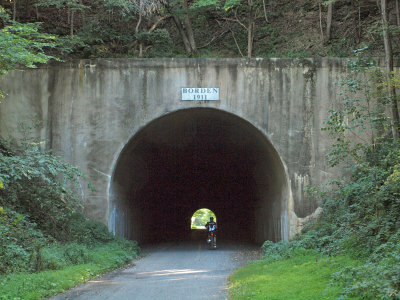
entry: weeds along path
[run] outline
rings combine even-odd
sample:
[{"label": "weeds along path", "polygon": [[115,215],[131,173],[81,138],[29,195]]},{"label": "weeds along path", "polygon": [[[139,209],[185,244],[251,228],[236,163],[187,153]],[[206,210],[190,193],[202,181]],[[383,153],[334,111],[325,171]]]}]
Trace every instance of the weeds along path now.
[{"label": "weeds along path", "polygon": [[50,299],[54,300],[77,299],[106,300],[104,299],[138,299],[142,300],[149,299],[227,299],[227,277],[238,267],[250,260],[259,258],[259,247],[253,245],[221,242],[217,250],[208,250],[205,240],[195,242],[185,242],[161,244],[143,249],[143,257],[135,261],[132,267],[114,272],[100,278],[94,279],[83,285]]}]

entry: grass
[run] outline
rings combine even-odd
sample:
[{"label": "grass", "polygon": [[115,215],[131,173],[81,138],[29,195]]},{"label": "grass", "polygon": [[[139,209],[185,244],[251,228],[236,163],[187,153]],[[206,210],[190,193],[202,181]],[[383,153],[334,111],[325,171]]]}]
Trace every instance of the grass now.
[{"label": "grass", "polygon": [[41,299],[64,291],[101,274],[124,265],[136,256],[137,252],[125,249],[117,242],[112,242],[95,248],[90,251],[88,262],[84,264],[69,266],[59,270],[48,270],[37,273],[22,273],[0,276],[0,300],[11,299],[15,300],[30,299]]},{"label": "grass", "polygon": [[312,300],[331,299],[338,299],[341,293],[341,289],[339,285],[330,285],[330,276],[344,267],[357,264],[357,262],[348,257],[344,256],[329,257],[319,255],[312,251],[306,251],[302,254],[300,253],[291,258],[285,259],[270,263],[262,260],[243,267],[230,276],[230,295],[232,300],[239,299],[261,299],[266,300],[291,299],[295,300],[300,299]]}]

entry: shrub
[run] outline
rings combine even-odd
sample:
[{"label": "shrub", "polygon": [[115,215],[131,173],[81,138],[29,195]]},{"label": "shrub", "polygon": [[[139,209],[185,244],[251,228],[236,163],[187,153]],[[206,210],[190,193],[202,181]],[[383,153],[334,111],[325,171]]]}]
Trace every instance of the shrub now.
[{"label": "shrub", "polygon": [[[38,143],[33,142],[25,143],[17,147],[0,140],[0,274],[24,271],[33,272],[49,269],[60,269],[66,266],[86,263],[90,260],[89,249],[114,241],[113,249],[119,247],[135,256],[140,251],[136,243],[115,237],[110,233],[105,225],[99,222],[87,219],[81,211],[81,205],[78,201],[73,188],[75,184],[82,175],[76,167],[70,166],[48,152],[41,151]],[[121,263],[125,262],[129,257],[121,253]]]},{"label": "shrub", "polygon": [[[282,242],[275,244],[267,242],[262,246],[266,259],[273,260],[294,256],[297,249],[310,248],[332,255],[344,254],[360,261],[359,265],[346,267],[333,275],[330,283],[342,285],[344,297],[367,299],[400,299],[400,142],[392,137],[386,130],[390,128],[389,119],[385,114],[385,110],[390,102],[385,92],[384,72],[371,61],[364,59],[349,63],[350,70],[356,73],[362,72],[367,80],[350,77],[340,84],[346,89],[342,110],[331,110],[324,129],[328,131],[335,142],[327,158],[332,166],[342,165],[350,176],[335,180],[323,187],[309,187],[306,191],[323,203],[323,213],[318,221],[305,227],[302,234],[296,237],[294,242]],[[369,139],[362,138],[365,133],[373,138]],[[391,84],[398,86],[398,82],[394,80]]]},{"label": "shrub", "polygon": [[290,242],[286,241],[282,241],[275,243],[271,241],[266,241],[262,246],[262,252],[264,260],[271,262],[280,260],[290,258],[296,255],[300,255],[304,253],[309,253],[306,249],[301,246],[301,242],[295,241]]},{"label": "shrub", "polygon": [[365,263],[359,266],[346,268],[334,274],[332,278],[332,284],[341,284],[344,286],[343,295],[351,297],[359,297],[363,299],[396,299],[400,298],[400,230],[391,237],[388,242],[377,247],[372,255],[367,259]]},{"label": "shrub", "polygon": [[48,239],[44,237],[42,233],[38,230],[35,224],[28,221],[26,217],[12,210],[0,207],[0,273],[5,273],[23,271],[29,271],[35,269],[35,258],[34,254],[35,250],[48,242]]},{"label": "shrub", "polygon": [[95,245],[99,243],[103,243],[108,242],[114,240],[115,237],[109,232],[107,227],[103,223],[96,221],[87,219],[83,214],[79,212],[74,212],[71,216],[66,225],[67,229],[62,237],[63,240],[68,241],[75,241],[79,243],[83,243],[89,246]]},{"label": "shrub", "polygon": [[60,269],[68,265],[68,263],[64,255],[64,249],[59,247],[61,246],[57,243],[50,245],[41,249],[40,252],[40,258],[41,260],[40,269],[43,270],[49,269],[54,270]]},{"label": "shrub", "polygon": [[88,250],[86,246],[81,244],[75,243],[69,243],[64,246],[64,256],[70,263],[74,265],[79,264],[83,264],[87,262],[88,258]]},{"label": "shrub", "polygon": [[39,228],[47,234],[56,237],[61,234],[66,230],[65,225],[70,216],[76,211],[81,210],[81,205],[77,200],[76,195],[72,189],[68,189],[68,186],[73,186],[79,183],[79,179],[82,175],[77,168],[61,161],[59,157],[54,156],[50,153],[41,151],[39,147],[40,143],[26,143],[19,147],[4,146],[5,142],[0,140],[1,149],[0,154],[0,181],[2,184],[0,191],[0,206],[11,209],[26,217]]}]

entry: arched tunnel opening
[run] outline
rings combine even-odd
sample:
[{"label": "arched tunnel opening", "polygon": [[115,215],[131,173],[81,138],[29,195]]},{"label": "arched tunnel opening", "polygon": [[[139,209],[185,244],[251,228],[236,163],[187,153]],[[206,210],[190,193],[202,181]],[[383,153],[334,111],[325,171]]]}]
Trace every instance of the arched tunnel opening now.
[{"label": "arched tunnel opening", "polygon": [[255,127],[247,121],[230,113],[215,109],[205,108],[192,108],[174,112],[152,121],[133,136],[121,153],[115,167],[110,186],[110,211],[109,227],[115,234],[144,243],[150,243],[168,240],[185,240],[191,237],[190,222],[193,212],[204,207],[211,209],[218,217],[219,238],[249,241],[260,243],[266,240],[278,241],[285,237],[287,218],[287,182],[284,168],[277,152],[265,136]]},{"label": "arched tunnel opening", "polygon": [[196,210],[193,214],[191,218],[191,227],[189,228],[196,230],[205,230],[207,222],[209,222],[211,217],[212,217],[214,222],[217,222],[217,219],[215,213],[210,210],[206,208],[203,208]]}]

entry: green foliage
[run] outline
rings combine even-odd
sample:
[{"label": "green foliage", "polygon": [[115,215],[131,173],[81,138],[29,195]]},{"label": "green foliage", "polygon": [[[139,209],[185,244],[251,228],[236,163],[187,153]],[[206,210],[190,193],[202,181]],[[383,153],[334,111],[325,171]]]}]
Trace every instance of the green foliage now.
[{"label": "green foliage", "polygon": [[191,9],[204,8],[209,8],[211,7],[220,8],[221,2],[222,1],[216,0],[197,0],[191,5]]},{"label": "green foliage", "polygon": [[322,194],[324,203],[324,216],[322,222],[327,227],[323,233],[335,237],[329,245],[323,245],[323,249],[333,251],[351,249],[352,255],[369,256],[377,246],[387,242],[390,237],[400,228],[400,216],[396,212],[400,211],[400,180],[399,175],[400,153],[400,143],[388,137],[389,121],[385,113],[389,102],[382,91],[382,71],[370,60],[362,58],[349,64],[351,71],[364,74],[366,81],[352,77],[341,84],[346,88],[344,95],[344,102],[342,110],[330,111],[326,129],[336,142],[327,157],[332,166],[340,164],[347,168],[351,175],[350,179],[332,182],[330,192]]},{"label": "green foliage", "polygon": [[42,231],[34,224],[26,220],[28,218],[13,211],[7,209],[2,212],[0,216],[0,228],[3,232],[0,236],[0,273],[29,272],[35,272],[50,269],[54,270],[63,268],[68,266],[88,263],[91,249],[99,247],[108,243],[117,243],[121,249],[138,252],[137,243],[114,237],[107,229],[105,225],[101,223],[86,219],[81,213],[75,213],[72,217],[72,221],[64,226],[68,229],[69,235],[62,235],[62,242],[56,240],[50,236],[43,235]]},{"label": "green foliage", "polygon": [[227,11],[234,8],[238,6],[240,6],[241,2],[241,0],[227,0],[224,5],[223,8],[226,12]]},{"label": "green foliage", "polygon": [[351,298],[374,299],[395,299],[399,298],[400,284],[400,245],[399,241],[400,235],[400,230],[387,242],[377,247],[374,252],[365,263],[358,266],[348,266],[337,272],[331,277],[331,285],[344,285],[342,295]]},{"label": "green foliage", "polygon": [[60,269],[67,266],[74,265],[83,264],[87,262],[89,258],[89,251],[87,246],[83,244],[79,244],[75,242],[63,244],[58,243],[54,243],[41,249],[40,248],[39,259],[38,263],[39,267],[38,270],[44,270],[48,269],[55,270]]},{"label": "green foliage", "polygon": [[102,223],[95,221],[86,219],[82,213],[73,213],[68,219],[66,225],[68,229],[67,234],[64,239],[72,240],[79,243],[83,243],[87,245],[95,245],[101,243],[105,243],[114,240],[114,236],[109,232],[106,226]]},{"label": "green foliage", "polygon": [[270,241],[265,241],[262,246],[262,251],[264,260],[269,263],[275,261],[286,259],[305,253],[309,253],[311,252],[302,247],[301,243],[295,242],[281,241],[277,243]]},{"label": "green foliage", "polygon": [[6,22],[10,20],[10,16],[9,15],[6,11],[1,5],[0,8],[0,21],[5,22]]},{"label": "green foliage", "polygon": [[[278,243],[265,242],[262,248],[265,263],[278,262],[303,256],[307,248],[330,256],[343,255],[359,262],[355,264],[341,265],[330,277],[330,287],[341,288],[341,298],[378,299],[399,299],[400,293],[400,142],[391,138],[389,122],[386,114],[389,102],[384,93],[384,72],[370,59],[360,56],[358,60],[349,62],[351,76],[340,84],[343,88],[343,106],[339,109],[330,111],[324,130],[328,132],[334,141],[332,149],[328,155],[328,159],[332,166],[342,166],[348,175],[318,187],[309,187],[305,190],[310,196],[319,199],[323,206],[323,213],[317,222],[308,224],[300,235],[290,242],[283,241]],[[357,56],[366,49],[356,50]]]},{"label": "green foliage", "polygon": [[64,267],[68,266],[68,262],[65,256],[64,255],[65,251],[64,246],[58,243],[54,243],[52,244],[47,246],[41,249],[40,248],[40,253],[39,270],[56,270],[61,269]]},{"label": "green foliage", "polygon": [[[358,163],[363,161],[365,152],[376,144],[384,133],[390,128],[390,122],[385,113],[390,104],[382,88],[384,75],[382,69],[376,65],[374,61],[370,59],[366,59],[361,56],[358,60],[353,61],[349,61],[349,68],[354,75],[339,83],[342,88],[343,104],[340,109],[329,111],[329,117],[326,123],[326,127],[322,129],[328,132],[336,141],[328,155],[328,161],[332,167],[342,163],[346,163],[350,165],[354,162]],[[355,55],[360,55],[365,49],[355,50]],[[360,74],[364,76],[357,76]]]},{"label": "green foliage", "polygon": [[[76,194],[68,187],[72,185],[78,188],[80,184],[79,181],[82,175],[78,168],[72,166],[64,162],[58,157],[52,155],[47,151],[40,151],[40,143],[25,144],[20,148],[0,152],[0,181],[2,181],[4,186],[0,193],[0,205],[7,208],[11,208],[21,214],[27,215],[31,222],[35,223],[43,230],[47,233],[55,237],[62,234],[65,230],[65,221],[68,220],[70,215],[81,208],[81,204],[77,200]],[[9,145],[6,149],[11,149]]]},{"label": "green foliage", "polygon": [[81,10],[88,9],[88,6],[82,4],[82,2],[77,0],[39,0],[36,6],[40,7],[41,6],[53,6],[57,8],[60,8],[67,7],[73,10],[77,11]]},{"label": "green foliage", "polygon": [[400,142],[387,140],[364,150],[364,157],[360,157],[358,164],[351,169],[352,175],[348,181],[337,181],[330,191],[323,194],[324,202],[324,214],[318,223],[309,226],[305,232],[297,238],[302,246],[319,250],[331,254],[344,253],[352,257],[366,261],[361,266],[344,268],[333,277],[332,281],[343,285],[343,295],[368,299],[386,299],[399,297],[400,235],[400,179],[399,175],[400,153]]},{"label": "green foliage", "polygon": [[[128,241],[120,239],[117,239],[112,242],[91,248],[84,249],[82,245],[72,244],[62,246],[55,244],[45,248],[41,251],[43,259],[43,266],[47,264],[50,270],[43,271],[36,273],[20,273],[4,275],[0,275],[0,300],[17,299],[41,299],[64,291],[108,271],[122,266],[133,259],[139,254],[140,250],[135,242]],[[74,265],[65,258],[65,253],[66,249],[77,254],[87,251],[87,255],[84,255],[84,264]],[[61,263],[55,260],[60,259]]]},{"label": "green foliage", "polygon": [[[253,40],[253,56],[264,57],[308,57],[337,56],[344,57],[352,55],[351,49],[368,45],[378,57],[383,49],[380,15],[379,11],[371,1],[362,5],[360,1],[340,1],[334,6],[332,37],[328,42],[321,37],[320,29],[324,30],[326,25],[324,21],[318,27],[319,21],[325,19],[327,11],[326,7],[331,1],[322,1],[323,4],[320,17],[318,1],[282,1],[202,0],[188,1],[188,9],[182,8],[182,0],[159,1],[103,0],[96,1],[62,0],[17,1],[17,17],[21,23],[40,21],[45,32],[59,35],[62,40],[61,50],[63,55],[82,58],[103,57],[137,57],[139,53],[139,44],[141,33],[137,34],[136,25],[139,32],[147,32],[160,18],[164,20],[157,25],[157,29],[166,31],[171,38],[165,39],[164,35],[156,42],[146,43],[142,53],[144,57],[187,57],[180,35],[171,16],[177,16],[181,21],[186,16],[190,17],[193,27],[194,37],[201,53],[191,54],[195,57],[236,57],[240,55],[238,48],[244,53],[247,46],[247,29],[249,22],[248,18],[252,14],[254,23]],[[348,12],[356,9],[359,13],[359,18],[356,24]],[[6,11],[0,8],[0,19],[10,19]],[[397,36],[399,31],[397,26],[389,26],[393,36]],[[5,0],[4,5],[11,12],[14,2]],[[265,27],[270,27],[274,34],[269,34]],[[354,34],[361,37],[355,39]]]},{"label": "green foliage", "polygon": [[30,222],[22,215],[11,210],[5,209],[0,206],[0,274],[3,273],[15,272],[34,269],[34,254],[36,250],[45,244],[47,240],[40,231],[37,230],[36,225]]},{"label": "green foliage", "polygon": [[[57,44],[56,37],[53,35],[39,32],[40,23],[19,23],[14,21],[10,21],[9,15],[4,8],[0,5],[0,21],[7,26],[0,29],[0,75],[7,74],[8,71],[16,69],[17,65],[21,65],[30,68],[35,68],[38,63],[46,63],[51,59],[58,59],[50,55],[46,54],[47,50],[55,48]],[[0,90],[0,99],[5,96],[2,90]]]},{"label": "green foliage", "polygon": [[39,32],[40,23],[27,23],[23,24],[14,22],[0,30],[0,75],[7,73],[7,71],[15,69],[17,65],[22,65],[31,68],[35,68],[37,63],[46,63],[51,59],[55,59],[54,57],[46,54],[44,50],[48,49],[55,48],[56,44],[56,40],[54,35]]},{"label": "green foliage", "polygon": [[116,238],[110,233],[105,225],[99,222],[87,219],[82,213],[82,206],[75,192],[81,188],[82,174],[77,168],[62,161],[60,157],[53,156],[49,151],[41,150],[43,143],[33,141],[28,138],[29,132],[34,126],[24,126],[23,137],[19,143],[0,140],[0,259],[0,274],[7,274],[17,272],[36,272],[48,269],[59,269],[64,267],[88,262],[90,249],[110,242],[119,244],[121,248],[130,251],[137,251],[137,245]]}]

